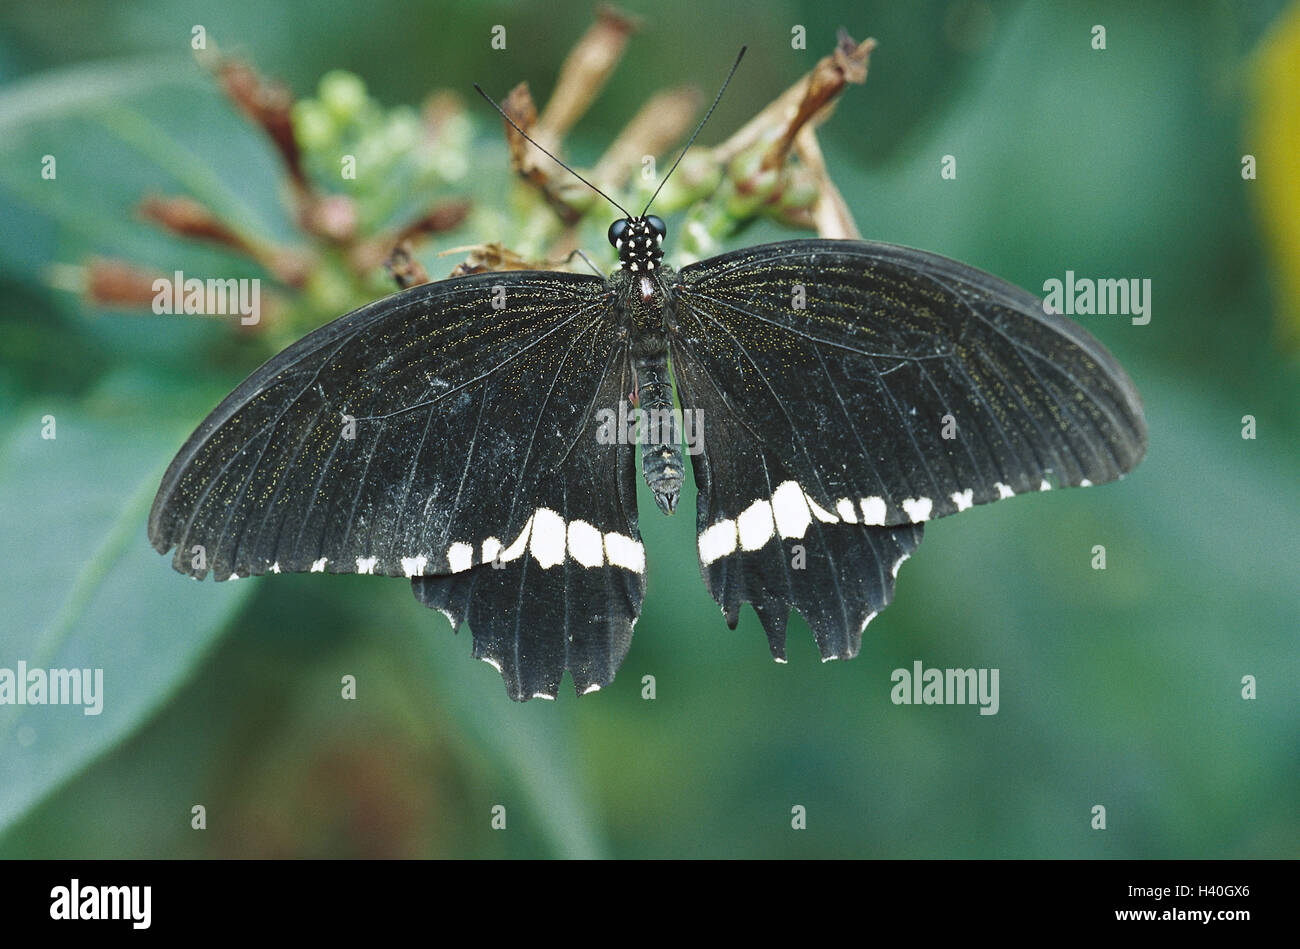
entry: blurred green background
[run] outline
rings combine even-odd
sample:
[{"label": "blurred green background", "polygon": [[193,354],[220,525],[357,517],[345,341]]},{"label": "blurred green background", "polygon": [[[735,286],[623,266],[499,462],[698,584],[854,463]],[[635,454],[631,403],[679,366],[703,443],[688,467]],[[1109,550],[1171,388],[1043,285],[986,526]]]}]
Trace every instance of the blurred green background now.
[{"label": "blurred green background", "polygon": [[[597,157],[650,90],[687,81],[710,95],[742,42],[751,53],[701,141],[718,143],[829,51],[838,27],[880,40],[866,85],[849,89],[821,136],[828,164],[866,236],[940,251],[1035,290],[1065,274],[1152,279],[1152,322],[1081,316],[1128,369],[1145,399],[1152,438],[1148,458],[1123,484],[1018,499],[932,524],[856,661],[821,665],[806,625],[791,618],[788,666],[774,665],[752,611],[730,632],[697,575],[691,503],[669,520],[641,497],[650,589],[629,656],[612,688],[582,699],[511,704],[496,673],[398,580],[287,575],[222,584],[187,582],[147,545],[144,521],[161,473],[192,427],[265,354],[217,320],[90,307],[66,287],[69,268],[103,254],[159,269],[258,276],[251,263],[162,234],[134,211],[147,192],[189,193],[279,239],[292,238],[274,153],[189,56],[192,24],[305,96],[330,69],[354,72],[383,106],[417,106],[432,88],[505,90],[525,78],[543,103],[565,54],[591,22],[590,3],[57,2],[0,10],[0,548],[0,663],[105,668],[105,713],[91,719],[73,707],[0,707],[0,856],[1296,857],[1300,849],[1300,621],[1296,294],[1300,281],[1300,11],[1282,2],[1092,4],[624,1],[646,20],[608,86],[566,144],[580,162]],[[924,664],[1001,669],[1001,711],[891,705],[891,670]],[[510,181],[498,124],[475,106],[473,171],[459,192],[498,197]],[[507,218],[482,217],[441,242],[511,241]],[[737,246],[793,232],[762,224],[734,241]],[[939,179],[942,155],[958,156],[957,180]],[[507,50],[489,48],[492,25],[508,26]],[[358,699],[340,700],[341,676],[357,676]],[[42,155],[58,156],[57,180],[41,179]],[[793,25],[807,27],[808,50],[790,48]],[[1257,155],[1258,179],[1242,180],[1244,154]],[[1258,677],[1258,700],[1242,700],[1244,675]],[[190,829],[193,805],[207,808],[207,830]],[[42,416],[56,416],[57,440],[40,438]],[[1107,570],[1091,569],[1093,545],[1106,545]],[[1107,830],[1090,828],[1093,805],[1106,806]],[[792,806],[807,808],[807,830],[791,829]],[[1106,26],[1107,49],[1091,49],[1093,25]],[[507,807],[506,830],[489,826],[496,804]],[[657,698],[641,699],[644,675],[656,677]],[[1256,418],[1257,438],[1242,439],[1244,415]]]}]

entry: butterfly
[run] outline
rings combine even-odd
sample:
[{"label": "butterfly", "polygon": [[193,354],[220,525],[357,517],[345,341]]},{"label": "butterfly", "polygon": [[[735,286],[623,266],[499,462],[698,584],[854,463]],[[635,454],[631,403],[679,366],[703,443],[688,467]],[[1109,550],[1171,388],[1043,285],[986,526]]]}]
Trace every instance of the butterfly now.
[{"label": "butterfly", "polygon": [[639,216],[624,211],[608,230],[620,264],[608,277],[548,270],[473,274],[412,287],[358,309],[307,335],[255,371],[202,422],[167,469],[149,517],[149,540],[181,573],[222,579],[291,571],[407,577],[418,600],[472,631],[473,655],[498,668],[511,699],[554,698],[567,669],[579,695],[607,686],[627,654],[646,591],[647,563],[638,528],[636,461],[661,512],[676,510],[690,461],[696,482],[697,558],[705,584],[733,629],[746,602],[757,612],[773,658],[784,661],[789,612],[803,614],[824,660],[856,656],[867,624],[891,602],[899,566],[919,547],[926,521],[1026,492],[1110,482],[1130,471],[1145,453],[1146,427],[1138,392],[1120,365],[1095,338],[1026,291],[972,267],[922,250],[857,240],[787,240],[733,251],[676,269],[665,262],[666,224],[646,207]]}]

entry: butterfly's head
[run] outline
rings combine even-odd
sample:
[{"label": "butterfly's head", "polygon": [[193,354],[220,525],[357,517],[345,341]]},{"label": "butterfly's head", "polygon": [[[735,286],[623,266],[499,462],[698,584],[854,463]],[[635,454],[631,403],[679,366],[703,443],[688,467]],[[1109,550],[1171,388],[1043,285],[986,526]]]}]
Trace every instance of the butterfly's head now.
[{"label": "butterfly's head", "polygon": [[658,268],[663,255],[662,242],[666,234],[666,226],[662,219],[653,214],[634,218],[617,219],[610,227],[608,233],[609,242],[618,250],[620,266],[632,272],[652,271]]}]

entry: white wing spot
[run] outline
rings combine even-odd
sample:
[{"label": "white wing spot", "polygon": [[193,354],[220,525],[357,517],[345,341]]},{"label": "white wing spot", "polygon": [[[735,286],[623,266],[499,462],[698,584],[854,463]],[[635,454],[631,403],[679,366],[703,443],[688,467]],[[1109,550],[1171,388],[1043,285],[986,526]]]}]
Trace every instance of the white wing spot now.
[{"label": "white wing spot", "polygon": [[502,672],[500,663],[493,659],[485,656],[486,657],[480,657],[482,661],[492,666],[498,673]]},{"label": "white wing spot", "polygon": [[903,563],[907,561],[910,557],[910,554],[904,552],[894,564],[891,570],[891,574],[896,580],[899,570]]},{"label": "white wing spot", "polygon": [[758,500],[738,516],[737,523],[741,547],[745,550],[756,550],[761,548],[774,536],[775,526],[771,502],[764,500]]},{"label": "white wing spot", "polygon": [[533,524],[533,518],[530,517],[513,543],[501,554],[499,559],[503,562],[512,562],[522,556],[527,547],[530,534]]},{"label": "white wing spot", "polygon": [[278,574],[282,572],[278,561],[272,564],[270,569],[272,573]]},{"label": "white wing spot", "polygon": [[1079,483],[1079,487],[1089,487],[1094,486],[1090,479],[1084,478]]},{"label": "white wing spot", "polygon": [[447,552],[448,565],[452,573],[464,572],[473,566],[473,547],[466,543],[457,542],[452,544]]},{"label": "white wing spot", "polygon": [[530,543],[530,549],[534,558],[543,569],[548,569],[562,563],[565,557],[565,541],[566,535],[565,522],[559,514],[547,508],[538,508],[532,517],[532,531]]},{"label": "white wing spot", "polygon": [[867,498],[860,499],[860,507],[862,514],[862,524],[876,526],[884,526],[886,519],[886,506],[884,498],[874,496]]},{"label": "white wing spot", "polygon": [[772,496],[772,509],[778,532],[783,539],[794,538],[802,538],[811,522],[811,514],[802,489],[795,481],[790,480],[780,484]]},{"label": "white wing spot", "polygon": [[617,532],[609,532],[604,535],[604,541],[606,557],[611,565],[621,567],[640,574],[645,572],[645,558],[643,545],[638,541]]},{"label": "white wing spot", "polygon": [[499,539],[495,537],[489,537],[482,542],[482,563],[490,563],[494,561],[502,549],[502,545]]},{"label": "white wing spot", "polygon": [[591,524],[581,520],[573,520],[568,527],[568,548],[570,556],[583,566],[589,568],[601,567],[604,562],[604,555],[601,532]]},{"label": "white wing spot", "polygon": [[879,614],[873,611],[866,616],[861,626],[860,633],[864,632],[870,623]]},{"label": "white wing spot", "polygon": [[958,512],[963,511],[973,506],[973,489],[968,488],[963,492],[956,492],[951,495],[952,500],[956,507]]},{"label": "white wing spot", "polygon": [[310,568],[310,572],[324,572],[325,566],[327,562],[327,558],[322,557],[313,563]]},{"label": "white wing spot", "polygon": [[412,558],[401,558],[401,564],[404,572],[407,577],[414,577],[422,574],[427,563],[427,558],[422,554]]},{"label": "white wing spot", "polygon": [[805,500],[813,514],[820,521],[826,523],[837,523],[840,519],[834,514],[821,507],[811,496],[805,493]]},{"label": "white wing spot", "polygon": [[699,556],[702,564],[707,566],[721,558],[735,552],[738,542],[737,525],[733,519],[725,519],[712,525],[699,534],[698,541]]},{"label": "white wing spot", "polygon": [[836,510],[840,518],[847,523],[858,523],[858,518],[857,513],[850,498],[842,498],[837,501],[836,506]]},{"label": "white wing spot", "polygon": [[547,700],[554,701],[556,697],[552,695],[542,692],[536,692],[532,694],[532,698],[539,699],[543,699]]},{"label": "white wing spot", "polygon": [[1051,489],[1051,486],[1048,480],[1044,479],[1041,482],[1039,489],[1041,491],[1047,491]]},{"label": "white wing spot", "polygon": [[584,695],[599,691],[601,687],[599,684],[593,683],[583,690],[582,694]]},{"label": "white wing spot", "polygon": [[371,557],[367,558],[359,557],[355,560],[358,574],[373,574],[378,561],[378,557]]},{"label": "white wing spot", "polygon": [[927,497],[903,499],[902,507],[913,523],[926,521],[930,516],[934,503]]},{"label": "white wing spot", "polygon": [[998,491],[999,499],[1006,499],[1010,498],[1014,495],[1014,491],[1007,485],[1000,482],[995,483],[995,487]]}]

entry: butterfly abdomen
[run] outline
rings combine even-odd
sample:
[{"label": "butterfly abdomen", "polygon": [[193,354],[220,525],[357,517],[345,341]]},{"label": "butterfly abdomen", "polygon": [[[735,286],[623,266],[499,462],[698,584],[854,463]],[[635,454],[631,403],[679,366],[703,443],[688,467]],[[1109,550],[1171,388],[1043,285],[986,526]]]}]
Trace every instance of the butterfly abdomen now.
[{"label": "butterfly abdomen", "polygon": [[673,394],[665,350],[634,356],[634,367],[640,411],[640,439],[644,476],[660,509],[668,515],[675,510],[682,487],[684,474],[680,429],[674,409]]}]

